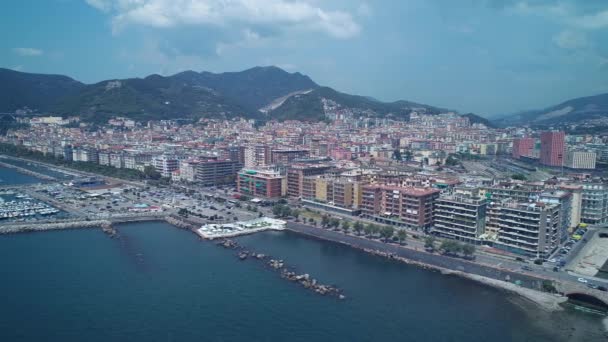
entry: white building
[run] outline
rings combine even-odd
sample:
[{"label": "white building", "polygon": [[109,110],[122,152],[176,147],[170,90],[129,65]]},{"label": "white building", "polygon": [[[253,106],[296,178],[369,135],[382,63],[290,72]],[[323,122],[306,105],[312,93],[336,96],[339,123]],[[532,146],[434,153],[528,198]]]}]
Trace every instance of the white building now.
[{"label": "white building", "polygon": [[566,157],[565,166],[569,168],[578,169],[595,169],[596,163],[597,154],[594,152],[588,151],[572,150],[567,153]]}]

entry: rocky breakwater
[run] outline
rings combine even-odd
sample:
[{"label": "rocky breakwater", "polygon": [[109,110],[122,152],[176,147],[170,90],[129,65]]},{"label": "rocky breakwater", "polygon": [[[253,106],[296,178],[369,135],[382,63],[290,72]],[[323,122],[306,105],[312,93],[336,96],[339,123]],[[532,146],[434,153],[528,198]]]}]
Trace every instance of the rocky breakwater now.
[{"label": "rocky breakwater", "polygon": [[173,215],[170,216],[167,216],[163,219],[168,223],[179,228],[191,230],[196,230],[199,226],[183,218],[180,218]]},{"label": "rocky breakwater", "polygon": [[12,169],[20,173],[38,178],[39,179],[50,181],[54,181],[57,180],[56,178],[51,176],[29,170],[15,165],[2,162],[0,162],[0,167],[2,167]]},{"label": "rocky breakwater", "polygon": [[320,283],[318,280],[312,277],[307,273],[298,274],[281,259],[274,259],[265,254],[253,252],[245,249],[233,240],[225,239],[217,242],[217,245],[227,249],[238,250],[237,257],[241,260],[245,260],[250,259],[260,261],[265,261],[265,264],[272,270],[279,273],[282,278],[298,284],[304,288],[322,296],[332,296],[342,300],[346,298],[341,289],[330,285]]},{"label": "rocky breakwater", "polygon": [[34,222],[15,225],[7,225],[0,228],[0,234],[8,234],[26,232],[33,232],[66,229],[94,228],[103,227],[112,224],[106,220],[92,220],[90,221],[75,221],[51,223],[38,223]]},{"label": "rocky breakwater", "polygon": [[101,227],[103,232],[112,238],[117,238],[119,237],[118,232],[111,224],[109,221],[107,224],[102,224]]}]

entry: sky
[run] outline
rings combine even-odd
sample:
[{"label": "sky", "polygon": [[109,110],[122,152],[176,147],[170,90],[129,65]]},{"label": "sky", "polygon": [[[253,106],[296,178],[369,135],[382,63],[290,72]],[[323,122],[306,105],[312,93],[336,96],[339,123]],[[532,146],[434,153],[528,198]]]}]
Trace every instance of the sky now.
[{"label": "sky", "polygon": [[291,72],[300,72],[309,76],[316,82],[349,93],[370,96],[384,101],[405,100],[489,116],[547,107],[572,98],[608,92],[608,0],[80,0],[2,0],[0,4],[0,66],[26,72],[64,74],[86,83],[118,78],[143,77],[153,73],[169,75],[186,70],[221,72],[242,70],[255,66],[275,65]]}]

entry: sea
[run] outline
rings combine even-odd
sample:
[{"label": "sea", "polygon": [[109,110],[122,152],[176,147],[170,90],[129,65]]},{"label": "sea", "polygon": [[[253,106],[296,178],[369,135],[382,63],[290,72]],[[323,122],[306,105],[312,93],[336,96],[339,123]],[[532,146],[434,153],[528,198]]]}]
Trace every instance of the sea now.
[{"label": "sea", "polygon": [[[310,238],[290,232],[267,232],[237,238],[238,243],[250,250],[283,260],[296,272],[309,274],[320,282],[340,288],[346,296],[345,300],[318,295],[282,278],[262,262],[254,259],[239,260],[236,251],[222,248],[212,242],[200,240],[196,235],[163,222],[118,224],[119,238],[111,238],[98,229],[80,229],[7,235],[0,236],[0,341],[308,341],[607,341],[600,317],[570,309],[559,312],[545,312],[523,299],[466,279],[450,276],[385,259],[339,244]],[[7,179],[5,169],[0,169],[0,178]]]}]

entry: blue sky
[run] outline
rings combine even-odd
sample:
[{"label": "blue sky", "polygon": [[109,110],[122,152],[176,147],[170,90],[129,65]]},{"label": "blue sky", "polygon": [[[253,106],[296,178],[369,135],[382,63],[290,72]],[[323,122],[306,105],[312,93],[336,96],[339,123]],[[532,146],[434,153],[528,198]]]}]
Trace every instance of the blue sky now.
[{"label": "blue sky", "polygon": [[383,100],[405,99],[487,116],[545,107],[571,98],[608,92],[608,0],[602,0],[218,0],[3,0],[0,4],[0,66],[21,71],[64,74],[87,83],[115,78],[140,77],[155,73],[167,75],[186,70],[222,72],[242,70],[257,65],[276,65],[292,72],[297,71],[308,75],[319,84],[331,86],[341,91],[370,96]]}]

